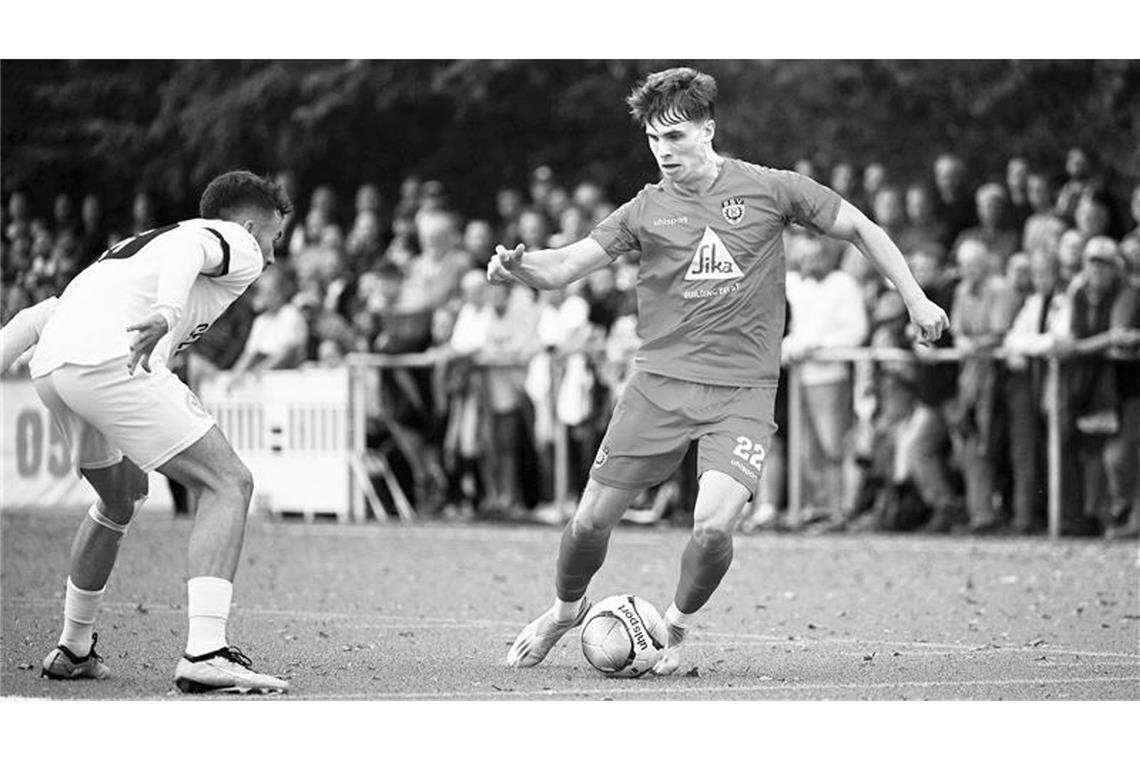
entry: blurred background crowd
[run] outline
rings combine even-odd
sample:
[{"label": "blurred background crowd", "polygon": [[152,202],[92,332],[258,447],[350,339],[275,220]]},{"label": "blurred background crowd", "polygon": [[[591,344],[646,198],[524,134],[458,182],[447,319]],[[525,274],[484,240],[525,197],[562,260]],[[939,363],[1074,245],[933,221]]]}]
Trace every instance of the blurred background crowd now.
[{"label": "blurred background crowd", "polygon": [[[777,405],[779,429],[746,530],[1040,533],[1046,520],[1045,412],[1054,397],[1060,400],[1064,534],[1140,536],[1140,184],[1121,194],[1089,152],[1076,146],[1046,163],[1012,155],[992,177],[950,152],[934,156],[921,170],[904,172],[887,162],[795,162],[794,169],[838,191],[888,231],[905,255],[922,288],[951,315],[952,329],[938,346],[958,349],[961,359],[942,363],[911,341],[903,302],[858,251],[794,228],[786,234],[788,313],[783,357],[796,365],[803,392],[804,450],[789,452],[786,378]],[[383,370],[370,402],[368,444],[391,460],[420,515],[449,519],[565,520],[582,486],[637,347],[636,261],[625,259],[565,289],[547,292],[487,283],[484,270],[496,244],[539,249],[579,241],[621,201],[605,178],[563,176],[541,164],[520,183],[491,190],[490,213],[470,212],[435,178],[407,175],[387,197],[376,183],[302,185],[290,170],[276,176],[296,202],[273,266],[193,347],[180,368],[191,383],[223,369],[240,379],[265,370],[341,366],[350,352],[420,355],[417,365]],[[128,198],[60,193],[42,207],[17,188],[3,201],[2,318],[54,293],[119,239],[170,221],[147,190]],[[640,523],[687,520],[695,493],[695,465],[691,456],[673,479],[642,494],[626,519]],[[836,362],[812,358],[819,348],[897,347],[917,352],[918,361]],[[788,459],[793,455],[803,464],[803,507],[792,520],[786,507]],[[555,457],[566,457],[569,501],[556,501]],[[1063,357],[1060,388],[1051,388],[1044,363],[1051,356]],[[124,216],[105,213],[106,207],[130,209]]]}]

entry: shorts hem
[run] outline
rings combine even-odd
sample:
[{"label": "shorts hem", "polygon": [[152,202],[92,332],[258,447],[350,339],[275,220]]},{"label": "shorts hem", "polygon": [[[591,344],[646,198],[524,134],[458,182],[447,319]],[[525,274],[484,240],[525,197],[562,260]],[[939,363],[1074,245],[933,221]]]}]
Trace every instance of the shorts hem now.
[{"label": "shorts hem", "polygon": [[669,477],[667,476],[657,480],[646,481],[636,484],[629,484],[619,483],[614,480],[598,476],[591,473],[588,478],[594,480],[602,485],[613,488],[625,490],[639,490],[653,487],[665,481]]},{"label": "shorts hem", "polygon": [[713,471],[717,472],[729,477],[744,486],[750,495],[749,500],[751,501],[756,499],[759,489],[759,479],[753,484],[746,482],[743,476],[715,467],[708,467],[698,473],[697,477],[698,481],[703,474]]},{"label": "shorts hem", "polygon": [[121,462],[125,457],[124,453],[120,452],[115,455],[93,462],[86,462],[80,461],[76,463],[76,469],[78,475],[82,469],[86,469],[93,470],[109,468]]},{"label": "shorts hem", "polygon": [[199,428],[195,428],[194,432],[188,435],[145,464],[139,464],[140,470],[149,473],[166,464],[173,458],[187,449],[203,437],[215,426],[215,422],[211,419]]}]

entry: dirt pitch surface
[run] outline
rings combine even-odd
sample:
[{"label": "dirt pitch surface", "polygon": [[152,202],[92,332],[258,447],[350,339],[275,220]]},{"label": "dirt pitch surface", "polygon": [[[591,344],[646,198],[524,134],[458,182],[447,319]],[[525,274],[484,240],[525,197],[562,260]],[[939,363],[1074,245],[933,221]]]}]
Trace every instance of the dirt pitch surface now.
[{"label": "dirt pitch surface", "polygon": [[[888,536],[738,536],[735,563],[720,590],[699,617],[681,675],[622,681],[603,678],[584,662],[575,632],[568,635],[541,667],[517,672],[502,665],[517,630],[549,603],[559,531],[554,528],[427,524],[414,526],[309,524],[254,518],[249,525],[229,632],[259,667],[290,679],[292,692],[271,699],[458,700],[726,700],[901,700],[905,699],[1132,700],[1140,699],[1140,557],[1136,543]],[[172,691],[172,673],[185,637],[184,554],[191,523],[144,513],[131,528],[99,616],[100,650],[114,674],[104,682],[58,683],[39,678],[40,661],[58,637],[68,550],[80,513],[6,511],[0,518],[3,554],[0,560],[0,696],[67,699],[192,699]],[[664,610],[672,592],[686,531],[622,527],[615,532],[606,566],[593,582],[591,597],[636,592]]]}]

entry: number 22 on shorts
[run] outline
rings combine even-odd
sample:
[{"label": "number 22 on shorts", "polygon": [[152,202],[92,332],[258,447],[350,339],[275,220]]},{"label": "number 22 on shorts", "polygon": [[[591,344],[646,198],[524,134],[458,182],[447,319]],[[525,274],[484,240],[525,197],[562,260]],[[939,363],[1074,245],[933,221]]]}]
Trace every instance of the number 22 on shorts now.
[{"label": "number 22 on shorts", "polygon": [[737,445],[733,450],[732,454],[753,467],[759,471],[762,467],[766,452],[763,446],[759,442],[754,443],[751,439],[745,436],[737,436]]}]

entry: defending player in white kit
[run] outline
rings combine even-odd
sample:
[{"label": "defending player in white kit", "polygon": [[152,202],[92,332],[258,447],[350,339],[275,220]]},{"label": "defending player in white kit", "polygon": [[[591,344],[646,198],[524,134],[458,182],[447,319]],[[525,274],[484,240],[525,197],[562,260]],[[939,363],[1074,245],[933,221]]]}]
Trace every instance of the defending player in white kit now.
[{"label": "defending player in white kit", "polygon": [[[35,388],[65,436],[75,465],[100,496],[86,515],[73,544],[60,642],[44,661],[42,674],[53,679],[106,678],[110,671],[95,651],[94,619],[122,539],[147,492],[147,472],[157,470],[196,494],[198,509],[189,542],[188,573],[189,630],[185,653],[176,666],[175,683],[182,691],[282,692],[287,682],[253,671],[249,659],[226,641],[226,626],[252,486],[252,477],[191,390],[166,367],[169,357],[196,341],[273,260],[274,243],[280,236],[290,201],[278,186],[249,172],[230,172],[213,179],[200,198],[201,218],[153,229],[117,244],[70,283],[43,324],[29,367]],[[39,327],[42,311],[28,315],[28,325],[12,334],[13,351],[32,337],[28,330]]]}]

